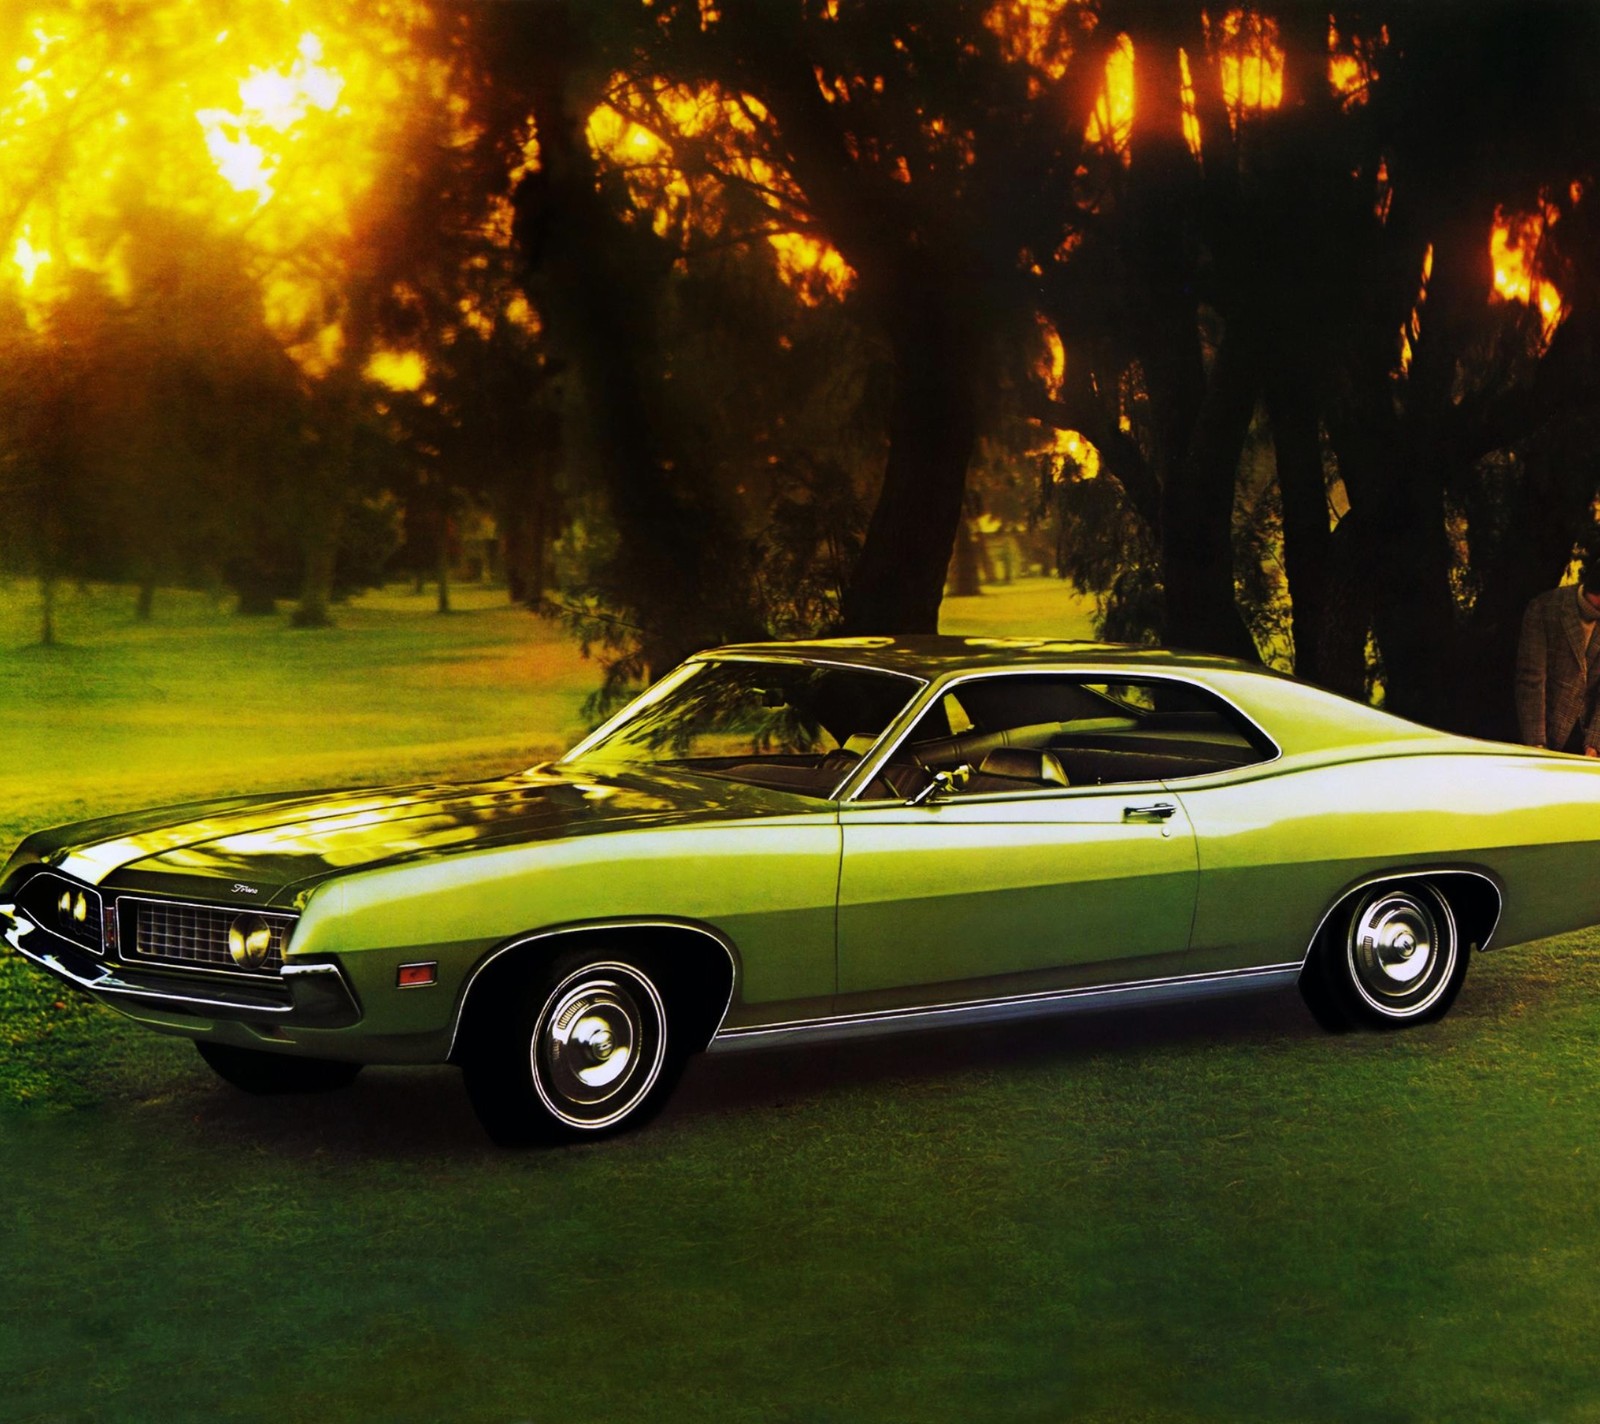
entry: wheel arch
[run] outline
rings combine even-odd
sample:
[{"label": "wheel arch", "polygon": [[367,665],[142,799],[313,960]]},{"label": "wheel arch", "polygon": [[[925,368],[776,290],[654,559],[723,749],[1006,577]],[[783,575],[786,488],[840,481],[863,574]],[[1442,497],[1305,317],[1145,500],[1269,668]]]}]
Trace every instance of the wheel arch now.
[{"label": "wheel arch", "polygon": [[1435,867],[1410,866],[1366,875],[1342,888],[1329,903],[1306,944],[1301,963],[1301,973],[1306,970],[1316,946],[1331,923],[1336,923],[1340,912],[1359,894],[1378,885],[1410,880],[1426,880],[1446,901],[1456,924],[1459,939],[1473,954],[1487,948],[1500,918],[1504,892],[1497,877],[1483,868],[1448,865]]},{"label": "wheel arch", "polygon": [[677,1017],[685,1015],[692,1052],[706,1048],[730,1009],[741,966],[737,949],[725,935],[702,923],[678,918],[597,920],[551,927],[515,936],[485,953],[467,976],[455,1008],[447,1058],[456,1062],[479,1028],[504,1004],[498,990],[562,954],[588,947],[611,954],[633,952],[657,973]]}]

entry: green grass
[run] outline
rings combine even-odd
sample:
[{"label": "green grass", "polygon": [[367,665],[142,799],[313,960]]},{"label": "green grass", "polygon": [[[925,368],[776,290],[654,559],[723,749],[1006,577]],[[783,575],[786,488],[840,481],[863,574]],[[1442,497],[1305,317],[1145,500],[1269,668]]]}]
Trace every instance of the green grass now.
[{"label": "green grass", "polygon": [[[191,1050],[55,990],[12,958],[0,961],[0,1412],[9,1420],[694,1420],[1515,1421],[1599,1419],[1600,1141],[1600,938],[1587,934],[1480,957],[1449,1020],[1409,1035],[1323,1037],[1292,996],[697,1062],[662,1119],[644,1133],[587,1149],[508,1156],[486,1146],[452,1069],[369,1069],[348,1092],[306,1100],[250,1100],[211,1080]],[[243,625],[174,594],[152,628],[125,622],[126,595],[93,591],[68,611],[66,653],[24,651],[19,589],[0,609],[5,824],[22,828],[143,794],[323,780],[344,768],[402,775],[476,769],[487,756],[556,742],[595,675],[527,616],[488,606],[442,620],[406,596],[364,601],[330,634]],[[960,611],[995,631],[1049,631],[1048,588],[1025,588]],[[246,664],[260,674],[260,717],[216,711],[210,677]],[[166,717],[145,719],[132,681],[166,690]]]},{"label": "green grass", "polygon": [[505,603],[504,594],[474,587],[455,591],[456,613],[434,615],[432,595],[393,591],[369,595],[338,611],[338,627],[313,632],[292,630],[283,619],[241,620],[204,595],[163,590],[152,623],[135,622],[131,591],[99,586],[62,590],[56,648],[37,647],[37,607],[33,586],[0,581],[0,721],[8,754],[0,771],[0,845],[6,846],[42,816],[72,816],[206,793],[288,786],[333,785],[524,766],[561,750],[585,730],[580,705],[598,682],[598,673],[556,629]]},{"label": "green grass", "polygon": [[1096,601],[1055,579],[1027,577],[1006,585],[992,585],[974,597],[946,597],[940,609],[940,632],[960,635],[1042,637],[1090,640],[1095,637],[1092,621]]}]

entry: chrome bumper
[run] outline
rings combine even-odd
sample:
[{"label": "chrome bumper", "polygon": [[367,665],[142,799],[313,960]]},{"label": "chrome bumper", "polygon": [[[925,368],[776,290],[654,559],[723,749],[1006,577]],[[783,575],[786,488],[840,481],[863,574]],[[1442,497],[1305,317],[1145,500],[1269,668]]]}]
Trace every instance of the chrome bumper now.
[{"label": "chrome bumper", "polygon": [[27,961],[68,984],[118,1008],[152,1010],[210,1020],[222,1019],[321,1028],[347,1027],[359,1021],[360,1009],[339,967],[333,964],[284,965],[276,980],[265,979],[258,985],[239,982],[207,983],[200,974],[154,971],[103,962],[90,952],[30,920],[12,905],[0,905],[0,936]]}]

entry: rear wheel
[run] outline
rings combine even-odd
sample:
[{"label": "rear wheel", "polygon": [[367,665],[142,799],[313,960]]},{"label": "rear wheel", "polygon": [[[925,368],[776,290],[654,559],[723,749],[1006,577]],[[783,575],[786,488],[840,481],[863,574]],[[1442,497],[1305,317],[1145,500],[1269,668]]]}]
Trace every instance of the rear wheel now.
[{"label": "rear wheel", "polygon": [[247,1049],[200,1040],[195,1043],[199,1054],[218,1075],[233,1086],[249,1093],[263,1095],[328,1091],[348,1086],[361,1071],[362,1064],[349,1062],[300,1057]]},{"label": "rear wheel", "polygon": [[1328,924],[1311,953],[1301,979],[1302,992],[1317,1019],[1333,1029],[1361,1026],[1388,1028],[1432,1021],[1442,1017],[1459,993],[1471,952],[1460,940],[1450,902],[1427,881],[1394,881],[1368,888],[1352,898]]},{"label": "rear wheel", "polygon": [[469,1045],[462,1061],[468,1093],[480,1121],[494,1140],[508,1146],[590,1140],[640,1125],[659,1109],[676,1081],[685,1054],[669,1034],[667,998],[651,969],[631,958],[605,955],[566,956],[535,977],[498,1017],[480,1022],[480,1042]]}]

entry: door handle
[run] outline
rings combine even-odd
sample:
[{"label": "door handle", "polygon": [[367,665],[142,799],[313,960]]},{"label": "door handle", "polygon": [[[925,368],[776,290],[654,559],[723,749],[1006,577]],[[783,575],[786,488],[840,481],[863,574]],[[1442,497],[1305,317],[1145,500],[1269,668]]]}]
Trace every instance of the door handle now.
[{"label": "door handle", "polygon": [[1174,802],[1161,802],[1125,806],[1122,818],[1124,822],[1157,824],[1164,823],[1175,815],[1178,808]]}]

